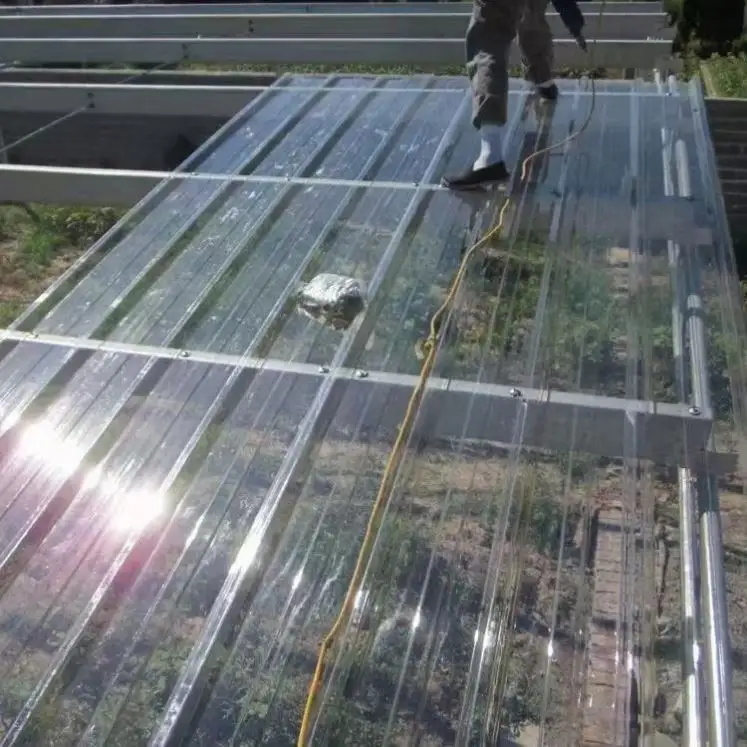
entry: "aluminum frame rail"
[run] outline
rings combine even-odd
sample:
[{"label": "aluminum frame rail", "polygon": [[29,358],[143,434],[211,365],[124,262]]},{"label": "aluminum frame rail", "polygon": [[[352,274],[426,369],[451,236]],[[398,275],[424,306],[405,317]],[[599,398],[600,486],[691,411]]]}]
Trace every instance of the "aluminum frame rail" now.
[{"label": "aluminum frame rail", "polygon": [[[29,113],[62,113],[83,108],[102,114],[129,114],[163,116],[205,116],[207,112],[217,118],[232,116],[249,101],[266,89],[268,85],[178,85],[143,83],[68,83],[46,82],[3,82],[0,76],[0,112]],[[462,89],[455,89],[448,94],[457,97],[463,95]],[[618,94],[606,92],[599,96],[614,96]],[[345,86],[338,86],[337,90],[344,90]],[[393,94],[397,89],[390,89]]]},{"label": "aluminum frame rail", "polygon": [[[440,13],[289,13],[255,13],[247,12],[186,14],[170,13],[141,15],[127,13],[124,9],[120,15],[99,15],[93,14],[22,16],[5,17],[0,25],[0,38],[168,38],[172,37],[275,38],[463,38],[470,16],[464,12]],[[590,40],[650,40],[661,39],[672,41],[674,34],[664,14],[613,12],[586,14],[587,34]],[[568,38],[568,32],[557,13],[548,13],[547,17],[555,39]]]},{"label": "aluminum frame rail", "polygon": [[[157,3],[135,4],[125,6],[104,4],[92,5],[32,5],[0,6],[0,16],[19,16],[24,17],[74,15],[114,16],[123,14],[144,16],[164,14],[195,15],[229,13],[272,14],[300,13],[315,14],[343,13],[347,14],[360,13],[406,14],[415,13],[461,13],[468,16],[471,6],[462,2],[407,2],[321,3],[306,4],[302,3],[229,3],[161,4]],[[599,14],[603,6],[608,13],[663,15],[661,2],[612,2],[606,3],[585,1],[583,11],[588,16]]]},{"label": "aluminum frame rail", "polygon": [[[687,406],[630,400],[618,398],[503,386],[448,379],[432,378],[428,384],[428,396],[419,417],[433,423],[431,437],[437,439],[462,439],[508,445],[512,442],[517,408],[526,408],[524,442],[527,447],[553,451],[566,448],[568,423],[575,421],[578,433],[576,447],[583,452],[611,458],[631,457],[625,443],[625,423],[634,423],[639,435],[639,451],[632,457],[670,466],[695,463],[703,464],[706,453],[709,465],[718,465],[723,473],[732,472],[737,461],[730,455],[707,452],[705,446],[710,437],[712,420],[709,410],[693,414]],[[0,341],[28,342],[154,359],[176,360],[181,359],[240,368],[258,374],[313,380],[330,380],[332,386],[345,392],[347,410],[337,416],[338,426],[353,428],[362,406],[374,393],[388,403],[381,426],[395,431],[418,380],[417,376],[382,372],[357,372],[343,367],[327,370],[313,365],[239,356],[206,353],[196,350],[166,350],[162,348],[0,329]],[[464,420],[472,400],[472,407],[487,414],[486,418]]]},{"label": "aluminum frame rail", "polygon": [[[682,564],[681,570],[682,610],[686,640],[683,671],[683,747],[695,747],[704,741],[706,717],[704,713],[703,672],[701,652],[701,619],[698,598],[698,572],[697,555],[698,549],[696,507],[693,491],[694,478],[691,469],[682,466],[678,471],[679,510]],[[681,251],[678,243],[670,239],[667,243],[674,300],[672,311],[672,331],[678,393],[681,402],[687,403],[686,344],[684,318],[684,287],[681,275]],[[673,195],[678,192],[675,185],[678,173],[677,164],[673,163],[675,150],[672,131],[662,126],[662,158],[664,173],[664,189],[666,194]],[[677,92],[676,86],[665,85],[657,73],[656,80],[661,92]]]},{"label": "aluminum frame rail", "polygon": [[[147,74],[137,80],[137,84],[178,86],[187,85],[214,86],[236,85],[241,86],[270,85],[278,79],[278,74],[268,71],[258,73],[243,71],[227,71],[180,69],[156,69],[147,71]],[[122,70],[98,68],[57,67],[53,68],[39,67],[6,67],[0,68],[0,81],[11,83],[65,83],[82,85],[95,84],[122,84]]]},{"label": "aluminum frame rail", "polygon": [[[398,182],[383,182],[332,180],[321,177],[283,177],[268,175],[230,175],[215,173],[201,173],[60,167],[2,164],[0,168],[0,202],[25,202],[55,204],[82,204],[108,206],[132,206],[148,195],[150,191],[167,182],[207,181],[221,183],[267,183],[361,187],[376,186],[394,190],[409,189],[409,185]],[[684,241],[695,236],[705,244],[712,239],[711,232],[697,226],[692,205],[674,198],[665,198],[651,203],[652,214],[649,219],[648,232],[652,238],[661,239],[674,238]],[[611,235],[625,227],[628,218],[615,210],[614,202],[602,203],[598,200],[593,206],[598,215],[605,215],[604,229]],[[569,209],[582,210],[589,207],[588,203],[569,198]],[[422,189],[430,191],[444,191],[443,187],[436,183],[420,185]]]},{"label": "aluminum frame rail", "polygon": [[[6,13],[0,29],[0,63],[105,63],[234,62],[276,64],[343,64],[354,60],[362,64],[459,65],[463,63],[463,39],[470,8],[464,3],[424,4],[295,6],[264,4],[242,6],[191,6],[187,13],[182,6],[128,6],[126,12],[112,7],[75,8],[59,13]],[[655,4],[613,3],[586,6],[588,39],[595,41],[594,64],[614,68],[651,68],[676,69],[671,57],[672,31],[660,6]],[[555,36],[556,62],[560,66],[585,67],[589,58],[568,35],[557,13],[549,13],[549,19]],[[519,64],[522,57],[514,46],[510,63]]]},{"label": "aluminum frame rail", "polygon": [[[320,64],[331,65],[349,64],[353,60],[360,65],[409,65],[435,67],[460,66],[464,63],[464,39],[420,38],[202,38],[182,37],[178,38],[61,38],[49,39],[27,38],[4,38],[0,47],[0,63],[13,64],[67,63],[86,64],[122,63],[127,64],[230,63],[288,65]],[[594,47],[594,62],[597,67],[677,70],[680,63],[671,57],[671,45],[669,41],[618,39],[599,40]],[[588,67],[589,57],[572,39],[557,39],[554,44],[556,66],[580,69]],[[518,47],[513,45],[509,64],[519,66],[522,60]]]},{"label": "aluminum frame rail", "polygon": [[[703,647],[705,651],[705,686],[708,714],[707,740],[711,747],[733,747],[737,745],[732,674],[732,652],[727,603],[719,489],[717,477],[707,464],[706,469],[696,469],[693,485],[697,502],[700,548],[700,570],[701,612],[703,623]],[[702,278],[705,267],[698,251],[690,251],[680,261],[679,269],[684,305],[683,312],[689,344],[689,357],[691,400],[694,410],[711,407],[711,393],[709,379],[707,332],[705,324]],[[701,144],[697,156],[699,169],[703,174],[710,193],[723,206],[718,184],[714,182],[713,175],[717,173],[713,150],[702,148],[708,137],[703,90],[695,78],[690,84],[693,122]],[[683,199],[691,199],[692,195],[686,150],[677,151],[677,190]],[[715,212],[721,233],[728,235],[724,210]]]},{"label": "aluminum frame rail", "polygon": [[[683,747],[698,747],[706,742],[715,747],[732,747],[736,745],[732,689],[731,652],[724,570],[718,481],[706,459],[705,469],[694,464],[678,469],[679,512],[682,561],[681,575],[683,628],[685,639],[683,650]],[[704,312],[700,279],[702,268],[696,240],[681,244],[670,239],[668,249],[672,286],[674,293],[672,312],[673,349],[676,361],[677,384],[681,401],[691,403],[690,411],[696,413],[703,407],[711,406]],[[673,133],[664,126],[662,130],[662,151],[665,193],[689,201],[693,197],[687,151],[683,142],[674,140]],[[657,74],[657,84],[676,101],[678,87],[674,78],[664,84]],[[692,91],[704,111],[702,92],[695,83]],[[699,112],[693,107],[694,127],[702,129]],[[700,162],[701,168],[716,168],[714,164]]]},{"label": "aluminum frame rail", "polygon": [[208,112],[211,117],[228,119],[268,87],[263,85],[231,86],[179,85],[28,83],[0,83],[0,112],[33,113],[63,113],[84,107],[95,113],[119,115],[192,116],[204,117]]}]

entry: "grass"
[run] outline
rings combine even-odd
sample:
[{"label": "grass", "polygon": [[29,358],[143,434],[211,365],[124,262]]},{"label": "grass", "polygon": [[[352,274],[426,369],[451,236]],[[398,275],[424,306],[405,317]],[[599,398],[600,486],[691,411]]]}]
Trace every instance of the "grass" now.
[{"label": "grass", "polygon": [[271,66],[259,64],[226,64],[184,63],[177,67],[181,70],[190,70],[204,72],[235,72],[272,75],[279,74],[310,75],[329,75],[333,74],[350,75],[404,75],[427,74],[450,75],[465,75],[465,69],[463,65],[451,66],[447,65],[431,68],[420,66],[394,65],[375,65],[357,64],[335,65],[312,64],[306,65],[281,65]]},{"label": "grass", "polygon": [[116,222],[120,214],[114,209],[60,208],[25,206],[1,206],[0,211],[0,328],[7,326],[97,239]]},{"label": "grass", "polygon": [[[466,76],[465,65],[416,66],[412,65],[378,65],[356,64],[332,65],[315,64],[299,65],[279,65],[271,66],[259,64],[223,64],[189,63],[179,64],[176,69],[216,73],[247,73],[259,75],[281,75],[285,74],[302,75],[397,75],[406,76],[422,74],[428,74],[448,76]],[[562,68],[557,71],[558,77],[569,78],[579,78],[585,75],[593,74],[595,78],[613,78],[620,77],[622,71],[598,68],[592,71]],[[519,67],[509,69],[510,77],[523,78],[523,70]]]},{"label": "grass", "polygon": [[732,98],[747,98],[747,56],[742,54],[718,57],[713,57],[702,64],[703,77],[710,94],[714,96]]}]

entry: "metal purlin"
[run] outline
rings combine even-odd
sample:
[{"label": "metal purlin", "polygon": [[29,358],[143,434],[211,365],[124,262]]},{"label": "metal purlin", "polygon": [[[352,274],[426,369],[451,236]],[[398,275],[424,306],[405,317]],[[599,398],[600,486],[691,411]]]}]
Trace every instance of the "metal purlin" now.
[{"label": "metal purlin", "polygon": [[[688,468],[678,468],[678,482],[681,566],[681,596],[683,627],[683,747],[692,747],[702,744],[704,733],[703,708],[703,678],[701,648],[701,618],[698,600],[696,515],[692,473]],[[681,247],[671,239],[667,244],[673,301],[672,308],[672,328],[675,371],[678,398],[683,403],[688,402],[685,352],[684,327],[684,286],[681,275]],[[661,131],[664,193],[672,198],[676,194],[672,164],[674,157],[674,131],[668,125],[669,106],[666,98],[663,109],[665,120]],[[665,84],[657,70],[656,82],[661,94],[665,95]],[[673,93],[679,93],[675,85]]]},{"label": "metal purlin", "polygon": [[[723,565],[723,548],[717,478],[705,470],[678,469],[678,485],[682,567],[681,571],[683,628],[683,747],[695,747],[706,742],[713,747],[734,747],[735,742],[730,640]],[[701,258],[696,245],[687,252],[670,240],[668,249],[673,295],[673,345],[678,393],[682,402],[689,403],[694,414],[711,411],[706,335],[701,285]],[[684,142],[676,137],[675,131],[662,128],[663,162],[666,194],[688,200],[692,199],[688,158]],[[665,87],[657,73],[657,85],[677,102],[678,87],[676,79],[670,77]],[[693,89],[690,93],[702,103],[702,93]]]},{"label": "metal purlin", "polygon": [[[709,717],[707,736],[710,747],[734,747],[736,743],[734,708],[732,688],[732,651],[728,617],[718,481],[715,475],[703,469],[694,474],[700,536],[700,595],[704,642],[706,705]],[[711,395],[708,378],[708,360],[701,280],[701,254],[697,249],[686,254],[684,272],[686,299],[686,321],[690,347],[691,404],[698,411],[711,410]],[[704,102],[700,86],[691,82],[689,97],[696,140],[700,145],[698,155],[700,170],[706,181],[712,181],[707,169],[715,168],[711,156],[702,151],[707,133],[703,128],[701,120]],[[691,200],[692,195],[687,154],[681,142],[675,145],[679,196]],[[720,191],[716,184],[704,184],[712,199],[720,200]],[[720,235],[728,235],[721,226]]]}]

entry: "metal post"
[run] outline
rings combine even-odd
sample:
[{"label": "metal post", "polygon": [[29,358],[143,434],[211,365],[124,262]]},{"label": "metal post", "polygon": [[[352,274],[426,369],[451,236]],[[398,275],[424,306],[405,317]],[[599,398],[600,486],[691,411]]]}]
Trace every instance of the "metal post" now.
[{"label": "metal post", "polygon": [[[697,476],[696,491],[699,508],[702,610],[705,633],[707,706],[708,710],[708,742],[711,747],[735,747],[734,710],[732,691],[732,656],[726,599],[718,485],[716,476],[701,471]],[[695,250],[686,257],[686,322],[690,348],[690,369],[693,407],[702,412],[711,411],[711,400],[708,381],[708,365],[704,308],[701,291],[701,272],[699,256]],[[678,194],[687,199],[692,198],[686,149],[682,141],[675,143]]]},{"label": "metal post", "polygon": [[[698,569],[696,497],[694,493],[694,477],[690,469],[678,468],[678,483],[680,532],[682,614],[683,624],[683,747],[699,747],[704,741],[702,664],[701,647],[702,638],[698,597]],[[682,269],[682,256],[680,246],[672,240],[667,241],[671,284],[673,292],[672,314],[673,350],[678,397],[680,402],[687,403],[687,390],[685,370],[685,284]],[[670,197],[675,195],[673,167],[675,151],[673,131],[663,126],[661,131],[664,186],[664,193]],[[657,71],[656,80],[660,90],[664,93],[661,78]],[[670,92],[677,95],[676,84]]]}]

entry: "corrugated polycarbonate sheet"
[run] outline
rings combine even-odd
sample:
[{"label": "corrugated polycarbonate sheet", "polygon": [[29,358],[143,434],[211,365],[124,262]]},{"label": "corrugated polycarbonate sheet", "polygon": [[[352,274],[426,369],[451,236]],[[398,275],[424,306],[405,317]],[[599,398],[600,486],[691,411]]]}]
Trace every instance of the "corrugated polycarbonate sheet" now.
[{"label": "corrugated polycarbonate sheet", "polygon": [[[417,373],[421,341],[467,246],[494,220],[499,197],[454,195],[437,186],[443,172],[467,165],[475,150],[463,80],[425,77],[285,80],[193,162],[192,171],[255,175],[255,180],[174,179],[157,191],[24,318],[21,327],[38,336],[0,347],[0,549],[0,735],[7,744],[86,744],[293,745],[319,645],[342,603],[402,409],[402,400],[360,393],[361,376]],[[682,726],[674,711],[684,687],[679,655],[693,642],[682,611],[680,509],[674,472],[639,459],[636,427],[624,433],[625,452],[604,460],[577,451],[572,418],[564,452],[522,449],[525,412],[521,388],[689,404],[682,392],[672,319],[683,273],[697,265],[706,317],[718,449],[737,452],[743,353],[734,271],[695,89],[600,81],[594,119],[580,140],[535,162],[528,185],[511,184],[514,201],[504,235],[473,262],[446,329],[434,375],[444,380],[516,386],[516,408],[501,443],[439,438],[438,414],[419,418],[348,625],[329,663],[314,740],[316,744],[493,745],[499,732],[519,731],[525,744],[624,746],[641,720],[678,739]],[[511,94],[510,166],[537,147],[562,140],[585,120],[591,101],[587,82],[566,82],[556,108],[537,107],[517,81]],[[298,285],[322,271],[353,275],[368,287],[368,307],[348,331],[327,329],[297,312],[293,298]],[[463,413],[465,434],[489,415],[469,404]],[[744,725],[744,684],[737,674],[737,723]],[[687,337],[682,371],[694,341]]]}]

